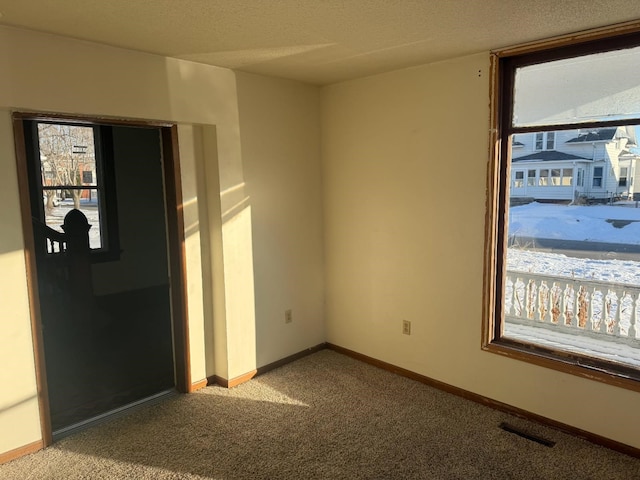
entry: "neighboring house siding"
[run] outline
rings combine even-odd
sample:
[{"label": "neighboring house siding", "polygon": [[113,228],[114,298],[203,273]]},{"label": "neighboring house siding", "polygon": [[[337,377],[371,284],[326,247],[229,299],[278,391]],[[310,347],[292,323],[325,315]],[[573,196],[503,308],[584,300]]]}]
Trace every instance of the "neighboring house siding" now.
[{"label": "neighboring house siding", "polygon": [[[636,147],[633,127],[618,127],[584,132],[580,130],[534,133],[515,135],[513,140],[511,174],[511,197],[526,197],[538,200],[557,201],[570,201],[579,196],[595,199],[601,199],[632,195],[637,167],[637,155],[631,153],[630,148]],[[620,185],[621,173],[626,173],[626,182]]]}]

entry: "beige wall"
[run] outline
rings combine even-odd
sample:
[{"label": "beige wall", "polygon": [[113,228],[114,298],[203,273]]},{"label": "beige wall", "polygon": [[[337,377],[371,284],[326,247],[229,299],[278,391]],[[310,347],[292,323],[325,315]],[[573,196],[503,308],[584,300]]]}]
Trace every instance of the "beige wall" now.
[{"label": "beige wall", "polygon": [[[326,261],[327,341],[470,391],[639,448],[640,417],[634,414],[640,401],[640,394],[480,351],[486,175],[488,156],[489,112],[489,54],[481,54],[445,62],[408,69],[325,87],[322,93],[322,141]],[[412,336],[401,334],[402,319],[412,321]]]},{"label": "beige wall", "polygon": [[[255,75],[238,72],[239,115],[246,195],[253,214],[252,230],[253,234],[256,319],[257,353],[257,365],[262,366],[325,341],[324,322],[324,277],[319,112],[320,103],[319,90],[314,87],[291,81],[268,79]],[[293,322],[285,325],[285,312],[288,308],[292,310]]]},{"label": "beige wall", "polygon": [[0,447],[0,453],[40,440],[40,426],[38,414],[38,405],[29,313],[22,230],[14,154],[12,129],[10,112],[0,108],[0,166],[2,173],[0,180],[0,302],[1,309],[0,328],[0,361],[3,366],[0,370]]},{"label": "beige wall", "polygon": [[[320,195],[319,158],[319,116],[308,112],[318,108],[319,89],[305,86],[290,90],[293,84],[256,76],[238,82],[234,71],[6,27],[0,27],[0,184],[0,303],[3,317],[0,326],[0,364],[11,366],[0,374],[0,454],[40,439],[34,367],[10,110],[29,110],[123,118],[160,120],[178,123],[182,174],[187,260],[187,281],[193,382],[214,374],[230,379],[322,341],[322,250]],[[288,333],[281,334],[270,328],[273,309],[256,295],[267,292],[300,313]],[[270,240],[269,224],[272,214],[277,218],[293,212],[297,218],[276,235],[289,239],[289,249],[274,267],[270,249],[261,244]],[[260,112],[251,102],[274,107],[269,96],[278,91],[281,114],[271,118],[266,131],[247,118]],[[261,176],[262,162],[270,162],[294,188],[282,193],[282,177]],[[293,270],[301,283],[293,287],[287,282],[267,284]],[[286,139],[289,131],[306,140],[289,139],[292,148],[268,141],[269,137]],[[255,194],[249,209],[237,207],[237,198]],[[309,226],[313,233],[299,235],[301,225]],[[243,122],[239,122],[239,96],[243,103]],[[274,213],[280,201],[292,205]],[[245,161],[242,151],[247,149],[250,160]],[[309,193],[300,201],[300,189]]]},{"label": "beige wall", "polygon": [[[638,447],[639,421],[633,415],[640,395],[480,351],[483,239],[488,138],[488,55],[483,54],[334,85],[323,89],[321,98],[317,88],[176,60],[0,26],[0,184],[0,299],[4,321],[0,322],[0,363],[12,366],[0,373],[0,400],[0,453],[40,439],[22,238],[9,110],[29,110],[178,122],[184,201],[192,372],[194,382],[214,373],[229,379],[325,340],[541,415]],[[401,319],[412,320],[412,336],[401,335]],[[284,309],[293,309],[293,324],[284,324]],[[326,325],[323,289],[326,282]]]}]

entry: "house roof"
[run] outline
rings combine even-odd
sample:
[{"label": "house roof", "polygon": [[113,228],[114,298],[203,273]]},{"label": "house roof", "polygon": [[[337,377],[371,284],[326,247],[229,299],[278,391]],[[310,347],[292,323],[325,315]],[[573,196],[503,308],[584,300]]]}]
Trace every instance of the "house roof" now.
[{"label": "house roof", "polygon": [[586,158],[554,150],[543,150],[531,154],[516,158],[512,158],[512,162],[527,161],[527,160],[548,161],[580,160],[581,161],[591,161],[591,159]]},{"label": "house roof", "polygon": [[640,155],[640,154],[637,153],[633,151],[627,150],[623,150],[619,152],[619,157],[639,157]]},{"label": "house roof", "polygon": [[612,128],[605,128],[579,134],[578,137],[572,138],[565,143],[577,143],[586,142],[603,141],[612,140],[616,132],[617,127]]}]

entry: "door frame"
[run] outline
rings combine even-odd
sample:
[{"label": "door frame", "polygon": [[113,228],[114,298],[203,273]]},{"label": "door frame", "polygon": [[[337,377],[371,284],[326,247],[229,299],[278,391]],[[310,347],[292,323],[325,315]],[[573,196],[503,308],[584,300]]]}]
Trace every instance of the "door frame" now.
[{"label": "door frame", "polygon": [[177,390],[182,393],[192,392],[191,379],[186,282],[186,261],[181,179],[177,127],[174,123],[134,120],[32,112],[13,112],[12,116],[22,225],[34,356],[38,400],[43,447],[50,445],[53,441],[48,393],[45,356],[38,286],[38,274],[36,262],[27,166],[27,158],[23,120],[52,121],[69,121],[90,126],[122,126],[155,128],[159,130],[163,161],[164,189],[164,198],[167,221],[167,232],[171,312],[174,352],[174,365]]}]

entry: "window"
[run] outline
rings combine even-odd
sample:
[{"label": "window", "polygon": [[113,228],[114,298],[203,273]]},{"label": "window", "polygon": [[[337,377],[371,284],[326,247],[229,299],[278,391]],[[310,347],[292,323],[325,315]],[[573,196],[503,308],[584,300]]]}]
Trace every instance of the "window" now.
[{"label": "window", "polygon": [[539,151],[542,150],[553,150],[555,146],[555,132],[539,132],[535,134],[535,150]]},{"label": "window", "polygon": [[[30,139],[28,157],[32,165],[30,171],[32,176],[30,182],[33,186],[32,197],[34,217],[49,228],[64,234],[63,224],[66,216],[72,209],[80,210],[86,217],[91,227],[89,231],[89,246],[97,259],[110,260],[119,256],[119,246],[113,165],[104,158],[110,156],[111,128],[54,121],[24,120],[25,132]],[[47,249],[48,253],[57,253],[56,249]]]},{"label": "window", "polygon": [[628,168],[626,167],[622,167],[620,168],[619,185],[621,187],[625,187],[627,186],[627,182]]},{"label": "window", "polygon": [[595,188],[601,188],[603,185],[603,167],[594,167],[593,169],[593,173],[592,186]]},{"label": "window", "polygon": [[547,132],[546,135],[547,135],[546,142],[546,149],[549,150],[553,150],[555,145],[555,132]]},{"label": "window", "polygon": [[528,170],[527,179],[527,186],[535,186],[536,184],[536,170]]},{"label": "window", "polygon": [[514,174],[514,178],[513,187],[516,188],[522,188],[524,184],[523,180],[524,178],[524,172],[522,171],[515,171]]},{"label": "window", "polygon": [[539,182],[539,186],[545,186],[549,185],[549,170],[547,169],[541,169],[540,171]]},{"label": "window", "polygon": [[544,141],[544,134],[541,132],[535,134],[535,149],[537,150],[541,150],[543,149]]},{"label": "window", "polygon": [[[625,209],[610,202],[613,192],[606,192],[605,170],[611,166],[608,150],[615,151],[617,138],[634,138],[640,122],[640,83],[627,73],[640,63],[640,32],[579,42],[574,38],[556,47],[499,52],[494,65],[497,69],[494,103],[496,140],[489,191],[495,209],[490,216],[491,226],[487,229],[486,300],[483,346],[486,350],[574,374],[634,389],[640,387],[640,260],[625,258],[625,243],[635,243],[633,229],[625,229],[628,221],[640,223],[640,209]],[[559,153],[533,156],[527,160],[533,162],[551,162],[541,168],[527,170],[527,184],[536,184],[542,187],[575,187],[545,189],[545,203],[511,204],[509,191],[517,180],[524,181],[524,171],[510,183],[513,151],[512,142],[515,135],[530,135],[535,151],[553,150]],[[589,253],[587,242],[609,243],[606,253]],[[628,168],[620,168],[618,178],[619,185],[630,183]],[[596,159],[594,145],[606,155]],[[560,134],[567,141],[555,147]]]}]

